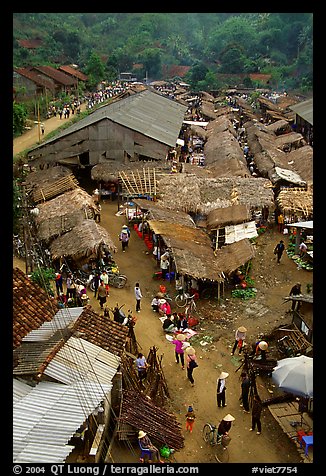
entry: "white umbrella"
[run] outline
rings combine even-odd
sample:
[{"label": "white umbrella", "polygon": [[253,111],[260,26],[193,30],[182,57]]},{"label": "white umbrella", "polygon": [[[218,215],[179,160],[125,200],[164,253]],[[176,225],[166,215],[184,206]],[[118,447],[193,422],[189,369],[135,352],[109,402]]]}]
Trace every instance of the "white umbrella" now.
[{"label": "white umbrella", "polygon": [[303,397],[313,397],[313,358],[302,355],[298,357],[287,358],[277,361],[277,365],[272,372],[272,378],[278,385],[281,390]]}]

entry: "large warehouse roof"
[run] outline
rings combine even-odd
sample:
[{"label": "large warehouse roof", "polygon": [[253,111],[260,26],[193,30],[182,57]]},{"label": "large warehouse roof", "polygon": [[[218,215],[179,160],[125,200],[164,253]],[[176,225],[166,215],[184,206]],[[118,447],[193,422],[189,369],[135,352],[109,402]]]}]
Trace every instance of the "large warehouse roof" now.
[{"label": "large warehouse roof", "polygon": [[104,119],[108,119],[123,126],[135,131],[169,146],[174,147],[176,143],[187,107],[150,90],[145,90],[128,97],[101,107],[64,131],[51,139],[34,148],[34,150],[91,125]]}]

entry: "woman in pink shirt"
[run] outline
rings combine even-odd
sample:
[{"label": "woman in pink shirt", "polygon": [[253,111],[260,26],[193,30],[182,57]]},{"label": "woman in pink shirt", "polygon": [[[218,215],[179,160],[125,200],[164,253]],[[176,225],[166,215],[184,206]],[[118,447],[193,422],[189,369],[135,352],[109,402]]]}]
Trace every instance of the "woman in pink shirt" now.
[{"label": "woman in pink shirt", "polygon": [[185,340],[186,336],[183,334],[177,334],[176,338],[171,341],[175,346],[175,353],[176,363],[179,364],[179,359],[182,365],[182,369],[184,370],[184,358],[183,341]]}]

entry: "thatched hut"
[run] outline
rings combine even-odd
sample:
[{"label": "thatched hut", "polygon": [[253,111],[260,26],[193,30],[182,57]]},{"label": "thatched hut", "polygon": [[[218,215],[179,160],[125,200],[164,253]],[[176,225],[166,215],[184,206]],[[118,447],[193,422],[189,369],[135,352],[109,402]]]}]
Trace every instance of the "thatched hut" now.
[{"label": "thatched hut", "polygon": [[292,151],[287,154],[288,162],[293,168],[293,170],[297,172],[307,184],[311,186],[313,183],[313,149],[310,145],[306,145]]},{"label": "thatched hut", "polygon": [[80,188],[76,188],[76,189],[66,192],[48,201],[38,205],[39,211],[39,215],[35,218],[39,240],[50,241],[51,239],[69,231],[75,226],[79,224],[86,219],[94,218],[94,211],[96,207],[94,200],[87,192]]},{"label": "thatched hut", "polygon": [[214,108],[214,103],[209,101],[203,100],[201,103],[200,108],[200,112],[204,119],[209,121],[212,120],[216,119],[216,114]]},{"label": "thatched hut", "polygon": [[45,201],[67,191],[78,187],[78,182],[77,180],[69,168],[62,166],[53,166],[42,170],[40,169],[29,173],[25,181],[25,186],[26,192],[30,194],[34,202]]},{"label": "thatched hut", "polygon": [[278,120],[273,123],[267,125],[266,128],[267,130],[276,134],[276,135],[280,135],[286,133],[290,133],[292,130],[288,120],[283,119],[279,119],[281,120]]},{"label": "thatched hut", "polygon": [[215,177],[238,176],[243,177],[248,176],[248,169],[243,154],[243,152],[237,140],[229,130],[225,130],[215,134],[213,133],[209,136],[204,146],[204,153],[206,166],[212,173]]},{"label": "thatched hut", "polygon": [[173,223],[151,220],[148,222],[151,229],[163,240],[173,259],[177,276],[181,283],[190,279],[195,279],[200,286],[205,282],[218,284],[218,297],[220,297],[224,290],[224,283],[226,276],[228,276],[240,266],[248,262],[255,255],[254,248],[248,239],[244,239],[238,242],[225,246],[220,249],[213,251],[211,240],[206,232],[198,228],[194,228]]},{"label": "thatched hut", "polygon": [[90,218],[89,220],[83,220],[82,222],[75,226],[68,232],[54,240],[50,246],[50,250],[53,260],[59,259],[62,257],[68,257],[77,263],[81,265],[91,259],[95,259],[101,256],[101,252],[104,245],[106,247],[112,252],[116,252],[117,249],[109,233],[100,225]]},{"label": "thatched hut", "polygon": [[229,225],[243,223],[249,221],[251,218],[250,210],[248,209],[246,205],[233,205],[229,207],[219,208],[210,211],[207,216],[207,228],[212,230]]},{"label": "thatched hut", "polygon": [[143,213],[143,215],[146,215],[146,220],[164,221],[168,222],[181,224],[187,226],[194,227],[196,226],[193,220],[190,215],[184,212],[177,210],[166,209],[160,205],[160,203],[144,199],[136,199],[132,201],[138,209],[139,208]]},{"label": "thatched hut", "polygon": [[154,161],[138,162],[130,163],[124,166],[114,161],[95,165],[91,170],[91,178],[95,181],[101,197],[104,198],[118,193],[118,188],[125,196],[138,195],[147,195],[149,188],[153,188],[150,195],[154,195],[154,190],[156,186],[156,179],[160,174],[170,172],[170,164]]},{"label": "thatched hut", "polygon": [[177,174],[159,178],[158,184],[158,202],[165,208],[176,210],[181,210],[195,215],[198,214],[207,215],[211,210],[222,207],[228,207],[235,203],[245,205],[251,209],[261,208],[265,206],[274,209],[274,195],[272,189],[272,183],[268,179],[257,177],[258,178],[248,177],[249,178],[237,177],[203,178],[188,174]]},{"label": "thatched hut", "polygon": [[304,145],[306,145],[306,143],[302,135],[302,134],[294,132],[288,132],[290,133],[278,135],[275,139],[275,143],[276,147],[282,149],[280,150],[289,151],[298,148]]},{"label": "thatched hut", "polygon": [[[278,183],[280,180],[298,184],[298,178],[295,177],[298,173],[293,166],[290,156],[285,151],[287,145],[303,143],[301,134],[286,133],[278,136],[267,127],[259,123],[249,122],[244,125],[246,132],[248,145],[254,157],[254,162],[261,176],[268,178],[274,183]],[[280,178],[275,169],[280,168],[288,171],[287,176]],[[300,177],[299,181],[303,181]]]},{"label": "thatched hut", "polygon": [[277,199],[277,203],[278,207],[282,210],[284,214],[289,220],[291,222],[311,220],[313,216],[313,192],[311,188],[309,188],[306,190],[302,188],[285,188],[280,190]]}]

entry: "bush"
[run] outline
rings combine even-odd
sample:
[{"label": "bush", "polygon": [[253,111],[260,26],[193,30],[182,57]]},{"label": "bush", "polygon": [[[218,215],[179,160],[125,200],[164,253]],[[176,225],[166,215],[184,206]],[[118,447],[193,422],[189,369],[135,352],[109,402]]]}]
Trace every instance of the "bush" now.
[{"label": "bush", "polygon": [[55,270],[51,268],[40,268],[31,273],[31,280],[35,283],[37,284],[45,290],[50,296],[54,296],[54,292],[52,287],[51,284],[55,278]]}]

